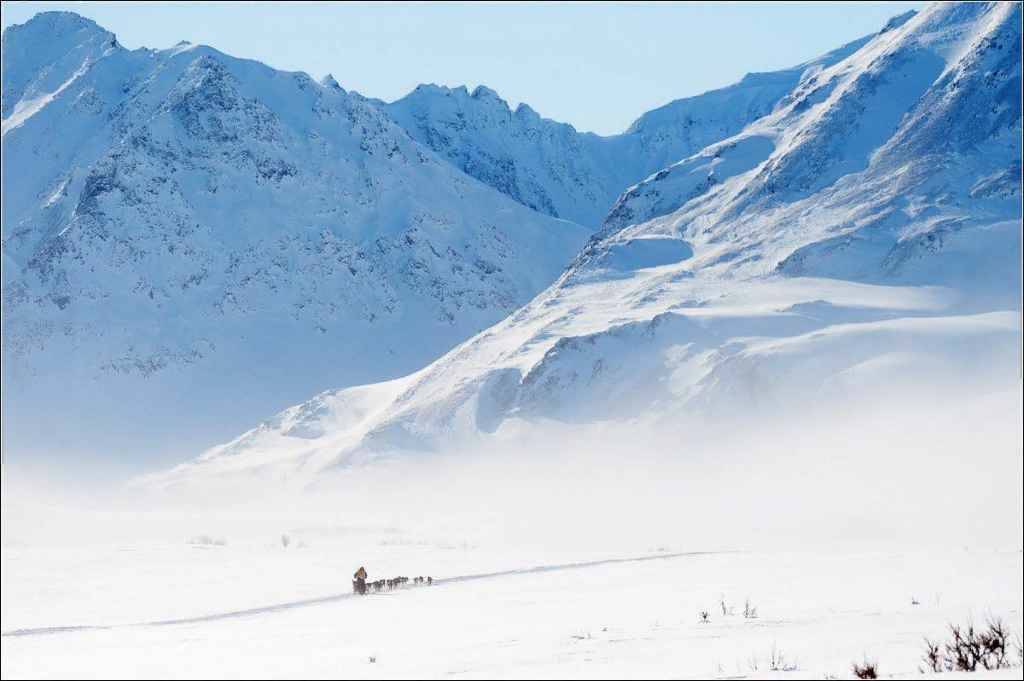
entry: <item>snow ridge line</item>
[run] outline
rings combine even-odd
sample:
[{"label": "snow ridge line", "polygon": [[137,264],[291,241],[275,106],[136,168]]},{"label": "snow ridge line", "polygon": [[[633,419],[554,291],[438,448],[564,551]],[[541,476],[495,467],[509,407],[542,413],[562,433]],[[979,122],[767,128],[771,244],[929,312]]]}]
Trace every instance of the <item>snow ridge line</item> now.
[{"label": "snow ridge line", "polygon": [[[0,633],[2,637],[30,636],[130,628],[168,626],[201,623],[259,615],[333,602],[356,597],[356,593],[342,593],[246,609],[189,617],[114,625],[81,625],[23,628]],[[658,554],[626,558],[619,558],[532,567],[435,579],[434,586],[484,579],[595,567],[614,564],[738,553],[740,551],[696,551]]]}]

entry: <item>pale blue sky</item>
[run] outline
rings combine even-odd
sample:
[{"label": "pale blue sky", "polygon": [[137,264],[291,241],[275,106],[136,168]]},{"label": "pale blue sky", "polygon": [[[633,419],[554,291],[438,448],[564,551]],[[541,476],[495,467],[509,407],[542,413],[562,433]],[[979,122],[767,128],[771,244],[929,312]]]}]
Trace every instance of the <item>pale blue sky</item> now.
[{"label": "pale blue sky", "polygon": [[420,4],[361,3],[3,2],[3,26],[23,22],[41,10],[68,9],[88,17],[115,33],[125,47],[168,47],[181,40],[209,44],[231,55],[257,59],[279,69],[306,71],[317,79],[330,71],[345,88],[390,101],[404,95],[421,82],[492,87],[512,105],[525,101],[545,117],[572,123],[579,129],[608,134],[623,131],[639,114],[672,100],[736,82],[745,72],[773,70],[795,65],[880,28],[890,17],[925,3],[716,4],[614,3],[442,3]]}]

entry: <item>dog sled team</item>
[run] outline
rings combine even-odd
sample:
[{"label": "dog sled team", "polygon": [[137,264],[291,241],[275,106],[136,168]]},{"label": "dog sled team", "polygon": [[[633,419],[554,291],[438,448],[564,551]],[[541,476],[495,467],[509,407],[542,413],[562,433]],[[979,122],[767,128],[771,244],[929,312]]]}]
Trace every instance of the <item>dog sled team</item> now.
[{"label": "dog sled team", "polygon": [[[353,593],[360,595],[365,595],[371,592],[379,593],[383,591],[390,591],[395,589],[404,587],[409,583],[410,579],[403,576],[387,579],[383,579],[372,581],[368,581],[368,574],[364,567],[360,567],[353,576]],[[419,586],[421,585],[432,586],[433,580],[431,576],[424,577],[419,576],[412,579],[413,584]]]}]

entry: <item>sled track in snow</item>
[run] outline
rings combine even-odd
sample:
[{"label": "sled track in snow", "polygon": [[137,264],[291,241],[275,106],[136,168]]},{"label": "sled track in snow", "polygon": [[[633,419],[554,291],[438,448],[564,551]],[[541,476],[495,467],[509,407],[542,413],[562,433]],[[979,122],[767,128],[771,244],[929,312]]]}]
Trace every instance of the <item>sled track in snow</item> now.
[{"label": "sled track in snow", "polygon": [[[168,626],[211,622],[266,614],[329,603],[359,597],[353,593],[336,594],[258,607],[190,617],[111,625],[80,625],[25,628],[2,632],[2,637],[13,637],[56,634],[131,628]],[[736,553],[736,551],[702,551],[657,554],[635,557],[609,559],[532,567],[435,579],[431,588],[470,581],[586,568],[617,564]]]}]

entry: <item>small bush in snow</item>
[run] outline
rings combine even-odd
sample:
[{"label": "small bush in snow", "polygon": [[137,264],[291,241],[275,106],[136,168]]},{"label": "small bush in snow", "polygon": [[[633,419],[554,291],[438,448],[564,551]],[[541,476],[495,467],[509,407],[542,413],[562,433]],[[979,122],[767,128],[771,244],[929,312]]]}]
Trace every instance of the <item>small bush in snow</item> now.
[{"label": "small bush in snow", "polygon": [[702,610],[699,614],[699,621],[706,624],[710,622],[710,613],[706,610]]},{"label": "small bush in snow", "polygon": [[281,537],[281,541],[283,548],[287,549],[291,541],[290,537],[286,534],[282,534]]},{"label": "small bush in snow", "polygon": [[[778,649],[776,645],[773,645],[771,650],[765,661],[768,670],[774,672],[793,672],[799,670],[798,664],[794,661],[787,660],[782,651]],[[755,654],[751,654],[747,661],[747,667],[751,673],[757,673],[761,667],[761,659]]]},{"label": "small bush in snow", "polygon": [[924,667],[919,670],[923,673],[928,671],[939,672],[943,670],[943,653],[940,645],[925,638],[926,652],[923,658],[925,663]]},{"label": "small bush in snow", "polygon": [[786,660],[785,655],[773,645],[768,661],[769,669],[774,672],[790,672],[799,670],[797,664]]},{"label": "small bush in snow", "polygon": [[923,659],[924,663],[923,672],[972,671],[1006,669],[1020,666],[1021,658],[1019,638],[1016,643],[1012,642],[1008,627],[999,619],[990,619],[984,628],[977,629],[970,623],[965,626],[950,625],[950,639],[943,643],[925,640],[926,650]]},{"label": "small bush in snow", "polygon": [[745,618],[750,619],[757,618],[758,616],[757,608],[753,606],[748,598],[745,602],[743,614]]},{"label": "small bush in snow", "polygon": [[854,663],[852,666],[852,673],[859,679],[878,679],[878,666],[876,662],[865,659],[864,663]]}]

